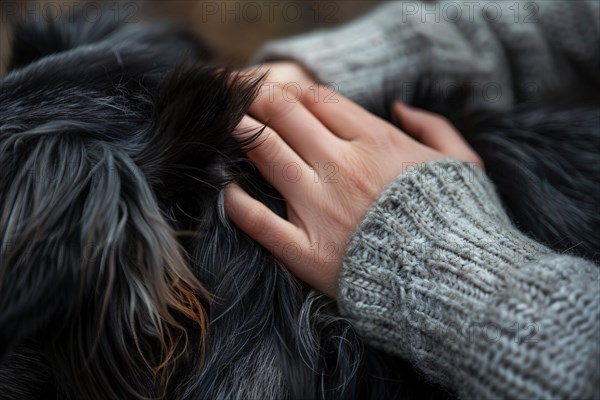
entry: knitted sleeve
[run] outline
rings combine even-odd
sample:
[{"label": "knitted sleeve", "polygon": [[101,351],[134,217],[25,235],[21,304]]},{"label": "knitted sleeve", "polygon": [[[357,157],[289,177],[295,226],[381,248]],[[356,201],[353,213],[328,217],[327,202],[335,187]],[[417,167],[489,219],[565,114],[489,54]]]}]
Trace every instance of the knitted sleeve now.
[{"label": "knitted sleeve", "polygon": [[352,237],[345,256],[340,281],[339,305],[341,312],[351,320],[360,334],[372,345],[410,360],[425,376],[466,398],[569,398],[586,399],[600,397],[600,275],[598,266],[583,259],[555,253],[525,236],[512,226],[499,201],[491,182],[479,170],[457,161],[443,160],[424,164],[396,178],[372,207]]},{"label": "knitted sleeve", "polygon": [[331,83],[343,94],[378,115],[385,115],[387,105],[397,98],[409,103],[425,82],[439,99],[449,98],[457,90],[466,91],[467,107],[483,110],[505,110],[516,101],[536,101],[549,91],[574,88],[579,81],[600,83],[600,2],[593,0],[554,1],[520,1],[415,2],[389,1],[354,22],[334,29],[318,31],[293,38],[270,42],[259,51],[253,62],[289,59],[299,61],[323,83]]}]

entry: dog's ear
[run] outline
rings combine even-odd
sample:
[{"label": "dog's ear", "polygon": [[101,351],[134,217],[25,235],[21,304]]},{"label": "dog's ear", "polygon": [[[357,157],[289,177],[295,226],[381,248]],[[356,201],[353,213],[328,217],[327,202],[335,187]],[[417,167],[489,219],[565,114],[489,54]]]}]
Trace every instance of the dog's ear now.
[{"label": "dog's ear", "polygon": [[[145,177],[123,150],[106,142],[90,140],[85,126],[55,125],[3,137],[0,143],[0,185],[3,189],[0,198],[0,356],[22,340],[33,336],[43,343],[58,380],[68,392],[89,399],[151,397],[163,395],[159,390],[165,388],[175,365],[185,355],[192,354],[191,368],[199,365],[205,328],[205,315],[199,299],[208,297],[191,272],[185,255],[159,208]],[[188,337],[186,328],[194,324],[199,335]]]}]

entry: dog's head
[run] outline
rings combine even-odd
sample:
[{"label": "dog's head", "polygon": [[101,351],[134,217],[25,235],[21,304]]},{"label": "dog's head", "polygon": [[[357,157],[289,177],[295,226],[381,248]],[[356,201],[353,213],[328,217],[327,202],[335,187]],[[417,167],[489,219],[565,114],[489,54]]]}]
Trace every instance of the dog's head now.
[{"label": "dog's head", "polygon": [[189,34],[168,26],[128,26],[100,21],[92,25],[82,22],[20,26],[15,29],[11,70],[0,83],[0,358],[27,338],[40,342],[60,383],[69,394],[91,398],[158,397],[168,388],[169,377],[183,364],[194,369],[200,366],[206,325],[204,307],[208,296],[189,268],[189,257],[177,235],[195,226],[190,216],[197,216],[205,203],[217,197],[228,177],[221,167],[242,153],[231,134],[256,93],[257,82],[233,77],[230,72],[207,66],[207,52]]}]

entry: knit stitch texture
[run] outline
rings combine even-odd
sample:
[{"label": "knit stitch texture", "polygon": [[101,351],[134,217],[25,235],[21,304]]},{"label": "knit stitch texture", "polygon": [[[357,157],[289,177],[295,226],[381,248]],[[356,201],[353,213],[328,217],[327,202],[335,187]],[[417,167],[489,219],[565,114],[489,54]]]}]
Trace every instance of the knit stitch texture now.
[{"label": "knit stitch texture", "polygon": [[600,274],[597,266],[582,259],[555,253],[525,236],[512,225],[502,207],[491,182],[478,169],[458,161],[444,160],[424,164],[400,176],[389,185],[355,232],[348,246],[340,279],[339,307],[371,345],[408,359],[430,379],[458,392],[463,398],[593,398],[598,396],[600,377]]}]

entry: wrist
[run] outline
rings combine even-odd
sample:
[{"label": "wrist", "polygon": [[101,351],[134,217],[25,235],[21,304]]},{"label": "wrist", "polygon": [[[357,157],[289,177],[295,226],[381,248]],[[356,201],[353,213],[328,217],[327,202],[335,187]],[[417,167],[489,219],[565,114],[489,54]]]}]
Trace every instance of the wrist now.
[{"label": "wrist", "polygon": [[[493,293],[502,290],[514,268],[541,257],[549,250],[526,237],[511,224],[490,181],[478,169],[463,162],[445,159],[421,164],[396,178],[384,191],[352,236],[346,251],[339,282],[339,303],[341,312],[356,322],[360,332],[375,332],[373,344],[386,349],[388,338],[396,338],[392,342],[403,342],[402,336],[409,332],[418,333],[422,327],[433,324],[452,325],[453,321],[445,321],[443,313],[457,301],[465,322],[485,309],[485,299]],[[396,347],[389,350],[409,358],[409,349]],[[402,326],[388,324],[390,320],[398,321]],[[418,304],[428,304],[427,309],[419,309]]]}]

